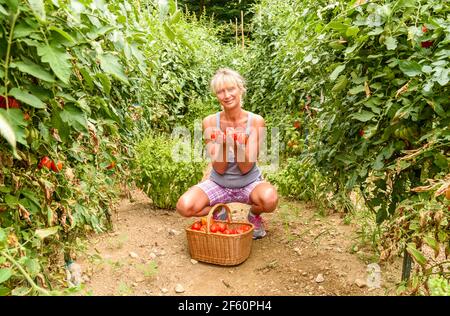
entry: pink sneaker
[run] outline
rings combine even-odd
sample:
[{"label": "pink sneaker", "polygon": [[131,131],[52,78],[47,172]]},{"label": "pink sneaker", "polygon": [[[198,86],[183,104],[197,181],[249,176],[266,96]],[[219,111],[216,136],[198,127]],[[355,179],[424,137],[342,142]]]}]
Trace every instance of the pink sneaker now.
[{"label": "pink sneaker", "polygon": [[248,217],[248,221],[252,224],[254,225],[253,239],[258,239],[262,238],[266,236],[266,232],[264,226],[264,222],[263,218],[259,215],[255,215],[250,212],[249,211]]}]

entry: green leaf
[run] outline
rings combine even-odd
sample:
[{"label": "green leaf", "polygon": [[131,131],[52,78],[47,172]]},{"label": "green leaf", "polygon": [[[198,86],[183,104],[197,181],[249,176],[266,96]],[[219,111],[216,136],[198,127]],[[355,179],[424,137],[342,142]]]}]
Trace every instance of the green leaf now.
[{"label": "green leaf", "polygon": [[53,226],[53,227],[42,229],[37,229],[35,232],[35,234],[38,238],[43,239],[47,237],[55,234],[58,232],[59,226]]},{"label": "green leaf", "polygon": [[414,259],[417,263],[423,267],[426,265],[427,261],[423,254],[419,251],[416,248],[415,244],[413,243],[409,243],[407,247],[407,251]]},{"label": "green leaf", "polygon": [[342,91],[347,85],[348,81],[346,76],[344,75],[340,75],[335,85],[333,86],[332,91],[336,93]]},{"label": "green leaf", "polygon": [[332,73],[331,73],[329,77],[331,81],[334,81],[345,68],[347,66],[344,64],[342,65],[340,65],[336,67]]},{"label": "green leaf", "polygon": [[5,118],[1,112],[0,113],[0,133],[11,146],[15,151],[16,145],[16,139],[14,131],[7,119]]},{"label": "green leaf", "polygon": [[12,290],[11,295],[14,296],[25,296],[33,289],[31,288],[25,287],[23,286],[19,286],[21,287],[16,287]]},{"label": "green leaf", "polygon": [[19,61],[9,64],[13,68],[17,68],[22,72],[29,74],[37,78],[44,80],[48,82],[55,82],[54,77],[41,66],[30,61],[22,62],[24,61]]},{"label": "green leaf", "polygon": [[431,73],[433,69],[433,68],[428,65],[424,65],[422,68],[422,72],[427,73]]},{"label": "green leaf", "polygon": [[174,41],[176,36],[176,35],[172,29],[165,23],[163,25],[166,36],[172,41]]},{"label": "green leaf", "polygon": [[105,94],[109,95],[110,94],[111,86],[111,82],[108,77],[108,76],[103,73],[98,73],[96,76],[99,78],[102,84],[103,90],[105,93]]},{"label": "green leaf", "polygon": [[65,38],[72,43],[75,43],[75,41],[68,33],[61,29],[54,26],[51,26],[47,29],[55,31],[61,35]]},{"label": "green leaf", "polygon": [[1,4],[0,5],[0,13],[1,13],[6,16],[9,16],[9,14]]},{"label": "green leaf", "polygon": [[359,28],[356,26],[351,26],[353,27],[349,27],[346,31],[346,36],[352,37],[357,35],[359,31]]},{"label": "green leaf", "polygon": [[425,236],[424,239],[425,243],[429,245],[434,251],[435,255],[436,258],[439,254],[440,249],[439,244],[436,240],[436,239],[430,236]]},{"label": "green leaf", "polygon": [[394,38],[390,36],[388,38],[387,36],[384,42],[388,50],[395,50],[397,47],[397,40]]},{"label": "green leaf", "polygon": [[82,132],[83,131],[87,131],[87,121],[85,113],[78,108],[74,106],[70,105],[65,105],[64,110],[60,112],[60,117],[62,121],[73,127],[78,131]]},{"label": "green leaf", "polygon": [[42,45],[37,48],[38,55],[41,56],[41,60],[50,64],[50,66],[53,71],[60,80],[67,84],[69,81],[71,73],[70,55],[64,51],[55,47],[47,45],[43,46]]},{"label": "green leaf", "polygon": [[93,80],[90,74],[89,73],[88,69],[83,67],[80,70],[81,75],[83,76],[84,82],[89,90],[92,90],[94,88],[93,81]]},{"label": "green leaf", "polygon": [[365,91],[364,85],[360,85],[350,89],[349,92],[350,94],[354,95]]},{"label": "green leaf", "polygon": [[8,194],[5,197],[5,203],[11,208],[16,208],[18,204],[19,201],[18,200],[15,196]]},{"label": "green leaf", "polygon": [[14,97],[18,100],[27,104],[33,107],[42,109],[46,107],[45,103],[43,103],[40,99],[33,95],[28,92],[29,91],[18,89],[20,88],[14,88],[9,91],[10,95]]},{"label": "green leaf", "polygon": [[35,29],[24,23],[20,23],[14,28],[14,32],[13,35],[14,39],[26,37],[33,33],[38,31],[39,30]]},{"label": "green leaf", "polygon": [[410,77],[413,77],[418,75],[422,73],[421,68],[421,67],[417,62],[413,61],[401,61],[400,59],[399,64],[400,70],[405,74]]},{"label": "green leaf", "polygon": [[0,269],[0,284],[8,280],[12,275],[12,270],[9,268],[3,268],[5,269]]},{"label": "green leaf", "polygon": [[[0,109],[0,113],[2,113],[3,117],[7,120],[9,124],[12,128],[14,132],[16,140],[16,142],[20,143],[26,146],[27,146],[27,142],[25,136],[25,127],[29,124],[24,119],[23,112],[19,109],[14,108],[12,109],[7,110],[3,109]],[[15,151],[12,152],[15,153]]]},{"label": "green leaf", "polygon": [[46,20],[46,16],[44,4],[43,0],[28,0],[28,2],[30,5],[35,15],[40,21],[44,21]]},{"label": "green leaf", "polygon": [[99,55],[100,65],[102,69],[102,70],[109,74],[113,76],[117,79],[127,84],[129,84],[129,82],[125,74],[122,66],[118,57],[115,56],[110,54],[105,54],[107,55]]},{"label": "green leaf", "polygon": [[36,259],[32,259],[28,258],[25,260],[25,264],[24,264],[27,271],[33,279],[41,270],[41,268],[38,260]]},{"label": "green leaf", "polygon": [[1,227],[0,229],[0,245],[6,242],[6,235],[3,229]]},{"label": "green leaf", "polygon": [[442,86],[445,86],[449,81],[449,75],[450,71],[448,68],[436,67],[435,70],[435,72],[433,76],[433,80],[437,82]]},{"label": "green leaf", "polygon": [[362,110],[363,111],[350,115],[350,117],[359,121],[366,122],[370,120],[375,117],[375,114],[371,112]]},{"label": "green leaf", "polygon": [[11,290],[9,288],[2,286],[0,286],[0,296],[6,296],[10,294]]},{"label": "green leaf", "polygon": [[449,160],[442,154],[438,152],[436,152],[434,158],[433,163],[441,169],[443,170],[447,170],[448,169],[450,160]]}]

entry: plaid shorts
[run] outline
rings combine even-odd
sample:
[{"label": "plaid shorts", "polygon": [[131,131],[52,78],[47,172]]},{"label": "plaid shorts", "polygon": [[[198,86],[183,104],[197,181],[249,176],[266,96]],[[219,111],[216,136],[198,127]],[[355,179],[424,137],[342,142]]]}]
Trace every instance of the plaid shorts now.
[{"label": "plaid shorts", "polygon": [[246,204],[250,204],[250,195],[254,188],[259,184],[263,182],[261,178],[241,188],[228,188],[221,186],[209,179],[206,180],[194,186],[198,187],[204,191],[208,197],[210,202],[210,206],[220,203],[228,203],[237,202]]}]

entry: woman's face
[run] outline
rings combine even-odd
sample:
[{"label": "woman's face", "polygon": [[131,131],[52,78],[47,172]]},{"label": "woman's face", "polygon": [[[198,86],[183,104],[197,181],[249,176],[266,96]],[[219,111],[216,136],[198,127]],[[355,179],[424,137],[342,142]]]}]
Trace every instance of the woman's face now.
[{"label": "woman's face", "polygon": [[231,109],[235,107],[240,107],[241,105],[241,97],[242,93],[240,89],[237,85],[233,83],[227,82],[218,88],[216,95],[220,103],[223,107],[225,109]]}]

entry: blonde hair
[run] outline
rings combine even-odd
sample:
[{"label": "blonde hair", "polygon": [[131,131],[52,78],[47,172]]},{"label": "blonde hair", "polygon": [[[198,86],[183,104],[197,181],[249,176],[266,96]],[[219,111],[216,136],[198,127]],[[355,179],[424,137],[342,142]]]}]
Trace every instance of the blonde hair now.
[{"label": "blonde hair", "polygon": [[226,83],[232,83],[236,85],[241,91],[243,96],[246,91],[245,82],[244,78],[237,72],[231,69],[227,68],[220,68],[215,74],[212,79],[210,85],[211,91],[215,94],[217,94],[218,89]]}]

